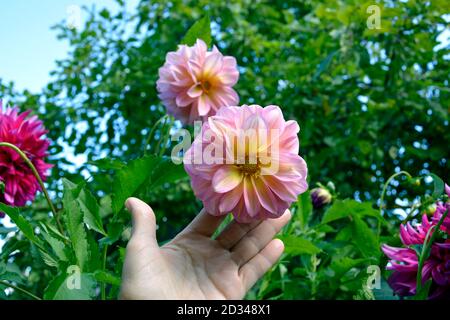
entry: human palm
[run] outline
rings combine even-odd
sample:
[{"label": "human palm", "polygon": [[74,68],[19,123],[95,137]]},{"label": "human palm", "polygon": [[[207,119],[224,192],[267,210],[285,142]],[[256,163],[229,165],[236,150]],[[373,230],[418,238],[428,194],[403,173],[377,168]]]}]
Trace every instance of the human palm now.
[{"label": "human palm", "polygon": [[127,247],[126,257],[124,265],[120,298],[125,299],[242,299],[246,293],[254,284],[279,258],[284,248],[281,241],[273,238],[289,220],[291,215],[288,210],[281,218],[242,224],[233,221],[213,240],[212,236],[224,218],[209,215],[203,209],[199,214],[185,229],[172,240],[160,248],[155,237],[155,217],[150,207],[136,198],[131,198],[125,203],[132,214],[133,222],[132,235]]}]

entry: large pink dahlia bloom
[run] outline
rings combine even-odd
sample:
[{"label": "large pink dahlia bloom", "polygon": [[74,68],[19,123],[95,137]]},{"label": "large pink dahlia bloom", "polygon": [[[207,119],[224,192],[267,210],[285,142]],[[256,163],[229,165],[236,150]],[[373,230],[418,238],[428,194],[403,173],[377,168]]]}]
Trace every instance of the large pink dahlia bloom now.
[{"label": "large pink dahlia bloom", "polygon": [[197,120],[203,120],[212,115],[216,114],[217,110],[223,106],[237,105],[239,101],[238,95],[232,88],[238,80],[239,74],[235,58],[230,56],[223,56],[215,46],[212,51],[208,51],[205,43],[199,39],[194,46],[180,45],[176,52],[169,52],[166,57],[166,62],[159,70],[159,78],[157,82],[157,88],[160,98],[167,109],[167,112],[186,124],[191,124]]},{"label": "large pink dahlia bloom", "polygon": [[276,218],[282,215],[297,198],[297,196],[307,190],[307,166],[304,160],[298,155],[299,149],[299,141],[297,135],[299,127],[296,121],[285,121],[279,106],[268,106],[264,108],[257,105],[244,105],[240,107],[225,107],[220,109],[216,115],[209,118],[207,122],[203,123],[202,130],[186,153],[184,159],[185,168],[191,178],[191,183],[195,194],[203,203],[206,210],[213,215],[223,215],[231,212],[237,221],[246,223],[256,219]]},{"label": "large pink dahlia bloom", "polygon": [[[51,165],[45,162],[44,159],[47,155],[47,150],[49,145],[49,141],[42,137],[47,132],[43,126],[43,124],[36,116],[28,117],[31,110],[21,113],[15,108],[7,108],[4,111],[0,100],[0,142],[7,142],[15,145],[24,152],[36,168],[41,178],[45,180],[47,172]],[[15,206],[24,206],[27,201],[34,199],[36,192],[41,189],[37,180],[33,174],[31,169],[27,166],[18,153],[8,147],[0,147],[0,180],[4,185],[5,191],[0,193],[0,202]]]},{"label": "large pink dahlia bloom", "polygon": [[[383,245],[381,250],[391,259],[386,269],[394,271],[387,281],[396,294],[400,296],[410,296],[416,294],[416,280],[418,269],[418,257],[413,245],[422,245],[431,227],[439,222],[445,211],[450,209],[450,202],[445,203],[439,202],[438,208],[430,220],[425,213],[422,217],[422,223],[413,227],[409,222],[400,226],[400,239],[405,247],[400,248]],[[424,283],[430,279],[433,281],[429,298],[450,298],[450,239],[437,242],[432,245],[430,255],[424,263],[422,274],[422,282]],[[446,218],[440,229],[450,235],[449,228],[449,223]],[[433,229],[430,233],[434,232]]]}]

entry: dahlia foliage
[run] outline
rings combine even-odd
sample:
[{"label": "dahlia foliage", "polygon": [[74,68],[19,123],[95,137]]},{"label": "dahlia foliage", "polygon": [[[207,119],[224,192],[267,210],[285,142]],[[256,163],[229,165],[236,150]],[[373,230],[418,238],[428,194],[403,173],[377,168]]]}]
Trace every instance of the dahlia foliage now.
[{"label": "dahlia foliage", "polygon": [[[400,225],[400,238],[404,246],[399,248],[383,245],[381,250],[391,259],[386,269],[394,271],[388,280],[389,284],[397,295],[402,296],[411,296],[417,294],[417,276],[419,265],[419,259],[417,248],[421,248],[434,232],[441,232],[442,234],[439,241],[431,244],[431,248],[430,255],[425,260],[422,271],[422,284],[425,284],[428,280],[432,280],[432,283],[429,298],[450,298],[450,218],[447,213],[450,209],[450,199],[446,202],[438,201],[436,210],[430,220],[427,215],[423,214],[421,223],[414,226],[409,222],[405,224]],[[436,231],[436,227],[445,213],[446,215],[440,227],[440,231]],[[450,197],[450,189],[446,186],[447,195]]]},{"label": "dahlia foliage", "polygon": [[[47,132],[44,127],[42,122],[35,116],[29,117],[31,110],[20,113],[17,107],[4,109],[0,100],[0,142],[7,142],[16,146],[27,156],[34,166],[42,180],[46,179],[48,172],[51,165],[45,162],[49,141],[44,136]],[[40,188],[37,178],[33,174],[32,169],[28,166],[17,152],[9,147],[0,146],[0,180],[4,186],[4,192],[0,192],[0,201],[9,205],[16,206],[24,206],[26,202],[34,199],[36,193]]]}]

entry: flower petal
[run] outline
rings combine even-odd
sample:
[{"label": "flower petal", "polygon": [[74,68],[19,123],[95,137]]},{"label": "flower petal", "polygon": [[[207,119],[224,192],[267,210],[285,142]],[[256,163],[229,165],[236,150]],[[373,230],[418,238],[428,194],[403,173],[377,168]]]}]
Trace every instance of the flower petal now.
[{"label": "flower petal", "polygon": [[243,177],[241,173],[237,167],[233,165],[225,165],[215,172],[212,181],[212,185],[215,192],[220,193],[225,193],[237,187],[242,181]]}]

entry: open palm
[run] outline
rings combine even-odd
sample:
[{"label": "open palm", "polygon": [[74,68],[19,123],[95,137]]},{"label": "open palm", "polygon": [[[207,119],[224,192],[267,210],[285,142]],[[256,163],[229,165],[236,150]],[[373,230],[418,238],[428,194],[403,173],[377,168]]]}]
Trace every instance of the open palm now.
[{"label": "open palm", "polygon": [[160,248],[156,240],[156,227],[154,213],[148,205],[134,197],[127,200],[126,206],[132,214],[133,224],[131,239],[128,243],[124,265],[120,298],[125,299],[242,299],[246,293],[265,272],[273,266],[283,252],[284,246],[280,239],[272,239],[289,220],[291,216],[289,211],[277,219],[258,221],[248,224],[240,224],[233,221],[223,230],[217,238],[212,239],[213,234],[224,218],[209,215],[204,210],[179,234],[172,240]]}]

